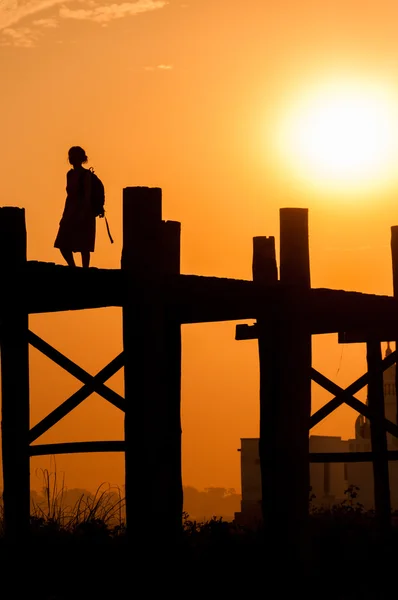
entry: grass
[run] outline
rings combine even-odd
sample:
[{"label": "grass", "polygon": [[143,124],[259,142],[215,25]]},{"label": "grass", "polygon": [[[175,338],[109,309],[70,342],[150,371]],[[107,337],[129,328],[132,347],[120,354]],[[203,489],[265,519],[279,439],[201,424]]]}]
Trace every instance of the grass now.
[{"label": "grass", "polygon": [[49,532],[62,534],[79,535],[115,536],[124,534],[125,528],[125,500],[121,493],[120,488],[102,484],[97,489],[93,496],[83,494],[71,505],[67,503],[67,490],[64,479],[59,482],[57,473],[51,473],[47,470],[42,470],[43,484],[43,498],[41,502],[33,501],[32,506],[31,521],[32,533],[37,534],[48,534]]},{"label": "grass", "polygon": [[[40,470],[43,485],[41,497],[31,499],[31,516],[30,521],[32,538],[48,539],[54,540],[87,537],[85,538],[107,539],[123,536],[125,532],[125,500],[119,487],[103,483],[97,489],[94,494],[81,493],[71,504],[64,477],[60,479],[56,471],[53,473],[46,470]],[[0,501],[0,539],[4,537],[3,505]]]},{"label": "grass", "polygon": [[[156,563],[150,551],[143,561],[144,550],[132,535],[127,546],[124,499],[120,490],[103,484],[90,496],[82,494],[75,502],[69,503],[64,480],[43,470],[43,497],[32,505],[31,530],[31,544],[14,552],[0,544],[3,573],[15,572],[15,564],[24,573],[32,570],[30,597],[45,600],[75,600],[88,597],[105,598],[120,594],[125,587],[134,587],[139,581],[148,588],[158,585],[165,591],[176,590],[183,580],[197,593],[202,585],[206,594],[219,584],[224,593],[236,592],[240,585],[247,592],[251,584],[279,586],[278,595],[289,598],[298,597],[298,589],[306,591],[318,589],[323,598],[343,599],[388,598],[383,590],[389,577],[394,581],[395,566],[398,559],[398,526],[393,526],[390,540],[381,540],[377,533],[374,513],[365,510],[358,500],[358,489],[353,486],[346,491],[346,498],[342,503],[329,509],[310,508],[311,570],[304,564],[288,564],[282,538],[279,549],[270,548],[262,529],[253,530],[225,522],[220,517],[197,523],[185,512],[179,548],[172,544],[163,552],[160,563]],[[137,516],[153,521],[162,537],[162,526],[152,514]],[[171,587],[171,572],[176,572],[177,588]],[[155,539],[150,542],[154,551],[159,540]],[[167,576],[161,576],[162,569],[167,571]]]}]

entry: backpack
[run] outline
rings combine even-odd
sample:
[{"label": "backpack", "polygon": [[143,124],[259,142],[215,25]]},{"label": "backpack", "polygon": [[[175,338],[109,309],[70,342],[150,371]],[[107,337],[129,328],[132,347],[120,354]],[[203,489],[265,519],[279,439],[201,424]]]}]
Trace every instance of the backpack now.
[{"label": "backpack", "polygon": [[113,244],[113,240],[105,213],[104,205],[105,203],[105,193],[104,186],[102,182],[99,177],[95,173],[92,167],[88,170],[91,174],[91,202],[94,215],[101,218],[105,217],[105,222],[107,230],[108,235],[111,243]]},{"label": "backpack", "polygon": [[91,200],[94,216],[104,216],[105,193],[104,186],[102,182],[98,176],[94,172],[93,168],[90,168],[89,170],[91,174]]}]

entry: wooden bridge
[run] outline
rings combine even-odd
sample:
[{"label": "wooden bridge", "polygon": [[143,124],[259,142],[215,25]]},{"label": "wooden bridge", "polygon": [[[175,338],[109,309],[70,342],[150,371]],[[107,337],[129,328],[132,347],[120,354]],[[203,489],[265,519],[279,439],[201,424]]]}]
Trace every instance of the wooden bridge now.
[{"label": "wooden bridge", "polygon": [[[162,221],[162,196],[160,188],[133,187],[123,189],[123,248],[120,269],[73,268],[27,260],[24,208],[0,207],[1,331],[2,435],[4,487],[4,513],[7,536],[15,540],[29,533],[30,456],[77,452],[125,451],[127,525],[133,524],[134,534],[146,539],[159,534],[151,516],[156,513],[163,525],[162,538],[176,537],[181,529],[182,507],[180,393],[181,385],[181,324],[255,319],[256,325],[237,325],[236,339],[258,339],[260,370],[260,456],[263,491],[263,515],[271,539],[281,539],[298,548],[305,537],[309,502],[309,462],[372,461],[374,470],[376,513],[383,532],[390,526],[390,506],[388,460],[397,460],[398,452],[387,451],[386,431],[398,437],[398,425],[385,419],[382,372],[396,362],[396,351],[382,361],[380,342],[398,339],[398,298],[337,290],[311,288],[310,276],[307,209],[280,209],[280,260],[278,277],[274,236],[253,238],[253,281],[180,274],[180,222]],[[121,307],[123,312],[123,352],[93,376],[29,330],[29,314],[106,307]],[[125,414],[125,440],[52,444],[37,444],[40,436],[95,391]],[[309,430],[344,402],[371,420],[372,453],[309,454]],[[83,387],[33,427],[29,421],[29,343],[81,381]],[[344,390],[311,367],[311,335],[338,332],[340,343],[367,343],[368,372]],[[311,416],[311,381],[316,381],[335,397]],[[391,228],[394,294],[398,296],[398,227]],[[105,382],[123,366],[125,374],[124,398],[106,386]],[[368,384],[368,404],[363,404],[354,394]],[[157,505],[160,489],[164,491],[161,503]]]}]

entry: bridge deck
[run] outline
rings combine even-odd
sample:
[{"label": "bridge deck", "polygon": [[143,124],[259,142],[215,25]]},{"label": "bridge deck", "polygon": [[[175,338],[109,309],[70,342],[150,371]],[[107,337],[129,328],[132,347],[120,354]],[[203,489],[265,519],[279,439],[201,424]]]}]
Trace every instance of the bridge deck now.
[{"label": "bridge deck", "polygon": [[[299,291],[280,285],[265,287],[251,281],[191,275],[168,276],[162,281],[152,283],[154,297],[163,296],[167,312],[179,319],[182,324],[233,320],[256,319],[259,314],[264,313],[274,319],[281,315],[286,318],[285,310],[290,311],[290,318],[299,319],[308,324],[313,334],[365,329],[398,331],[398,301],[392,297],[327,289],[315,289]],[[24,270],[10,273],[8,285],[19,286],[22,299],[26,299],[25,306],[29,314],[107,307],[122,307],[127,300],[127,288],[133,300],[135,294],[139,295],[143,281],[120,269],[76,268],[29,260]]]}]

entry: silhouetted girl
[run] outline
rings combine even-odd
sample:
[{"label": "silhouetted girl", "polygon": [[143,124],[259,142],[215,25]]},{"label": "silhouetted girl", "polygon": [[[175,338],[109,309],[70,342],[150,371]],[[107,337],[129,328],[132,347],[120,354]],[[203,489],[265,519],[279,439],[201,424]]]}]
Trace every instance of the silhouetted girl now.
[{"label": "silhouetted girl", "polygon": [[82,166],[88,159],[84,150],[78,146],[70,147],[68,154],[69,162],[73,168],[68,171],[66,188],[67,196],[64,209],[54,247],[59,249],[68,266],[75,267],[73,252],[81,253],[83,267],[89,267],[90,259],[90,253],[94,251],[96,227],[95,222],[95,215],[92,208],[91,199],[91,172]]}]

